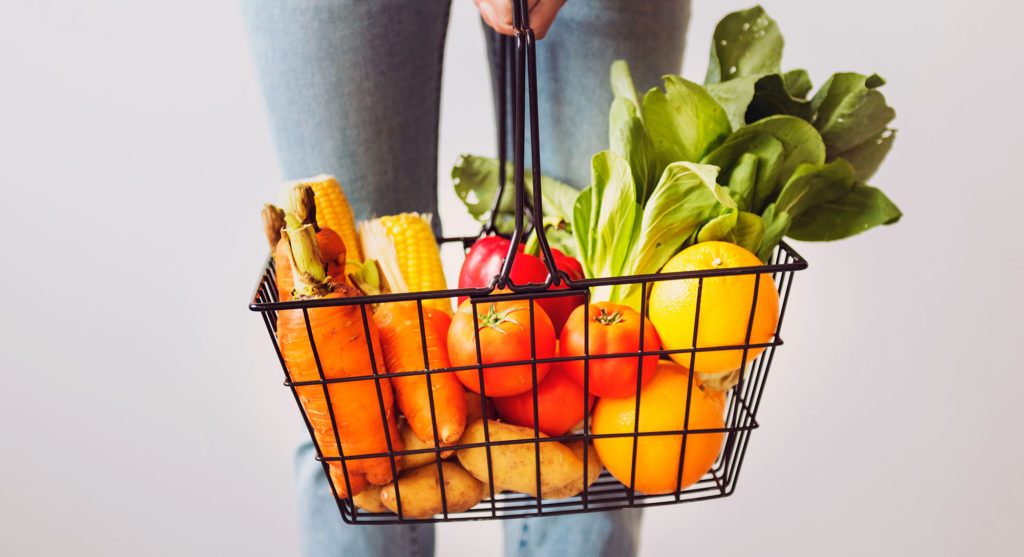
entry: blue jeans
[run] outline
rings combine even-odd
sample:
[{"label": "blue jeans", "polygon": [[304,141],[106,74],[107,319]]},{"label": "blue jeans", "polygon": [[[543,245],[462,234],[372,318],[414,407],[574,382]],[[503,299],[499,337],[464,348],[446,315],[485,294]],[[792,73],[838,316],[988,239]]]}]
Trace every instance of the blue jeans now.
[{"label": "blue jeans", "polygon": [[[327,172],[340,178],[357,218],[407,211],[437,213],[437,146],[442,62],[450,0],[243,0],[243,11],[266,102],[272,133],[285,179],[290,180]],[[689,0],[569,0],[537,49],[538,98],[543,172],[581,188],[589,184],[591,155],[608,147],[607,116],[612,97],[607,77],[612,60],[627,59],[638,91],[643,92],[660,83],[660,76],[680,71],[689,7]],[[305,555],[416,556],[433,554],[434,534],[432,525],[350,526],[343,524],[310,442],[298,449],[296,464],[301,535]],[[635,556],[641,511],[632,510],[504,521],[506,556]],[[487,31],[493,61],[496,51],[493,33]]]}]

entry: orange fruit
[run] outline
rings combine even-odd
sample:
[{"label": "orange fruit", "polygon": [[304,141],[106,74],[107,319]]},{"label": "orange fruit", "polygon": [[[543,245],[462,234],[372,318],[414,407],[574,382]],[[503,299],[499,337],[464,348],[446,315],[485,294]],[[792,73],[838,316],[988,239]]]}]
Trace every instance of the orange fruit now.
[{"label": "orange fruit", "polygon": [[[655,369],[652,380],[641,389],[639,410],[640,418],[639,432],[650,432],[684,430],[689,376],[686,370],[673,362],[661,361]],[[636,405],[635,396],[620,398],[599,398],[593,412],[592,432],[597,435],[627,433],[631,435],[621,437],[602,437],[594,440],[594,445],[601,460],[612,475],[626,486],[630,485]],[[672,493],[676,491],[682,445],[682,434],[641,436],[637,443],[635,490],[647,494]],[[684,489],[699,480],[712,467],[720,452],[725,435],[721,432],[711,433],[689,433],[687,437],[680,489]],[[691,430],[724,428],[724,408],[721,397],[704,392],[695,377],[690,404],[690,415],[686,429]]]},{"label": "orange fruit", "polygon": [[[696,348],[745,345],[754,298],[755,280],[760,280],[757,289],[755,314],[750,329],[749,344],[757,344],[770,342],[776,331],[779,315],[779,296],[770,274],[746,274],[705,278],[700,296],[700,306]],[[655,282],[650,289],[649,316],[666,350],[688,349],[695,348],[693,343],[698,293],[698,278]],[[674,256],[662,269],[661,273],[755,266],[763,265],[758,257],[743,247],[727,242],[709,241],[692,245]],[[743,363],[743,349],[696,352],[692,371],[702,375],[737,371]],[[690,369],[691,352],[669,354],[671,359]],[[765,349],[761,347],[747,349],[746,362],[750,362]]]}]

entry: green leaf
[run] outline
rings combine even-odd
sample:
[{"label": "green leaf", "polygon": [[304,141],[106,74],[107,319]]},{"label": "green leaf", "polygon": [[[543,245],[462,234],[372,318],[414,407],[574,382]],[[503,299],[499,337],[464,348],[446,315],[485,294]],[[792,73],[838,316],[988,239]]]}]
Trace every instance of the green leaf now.
[{"label": "green leaf", "polygon": [[854,168],[846,161],[841,159],[823,165],[803,164],[798,167],[782,189],[775,203],[778,211],[783,211],[796,218],[808,210],[820,204],[838,199],[848,194],[855,185]]},{"label": "green leaf", "polygon": [[545,234],[550,247],[557,249],[564,254],[578,259],[579,255],[577,251],[577,246],[570,228],[563,223],[545,226]]},{"label": "green leaf", "polygon": [[762,75],[754,75],[752,76],[745,76],[718,83],[706,84],[705,89],[725,110],[733,131],[745,125],[747,109],[753,98],[756,82]]},{"label": "green leaf", "polygon": [[[716,183],[717,167],[687,162],[676,162],[666,168],[643,211],[638,230],[633,233],[634,239],[626,264],[622,269],[624,275],[648,274],[657,272],[684,244],[696,231],[701,224],[716,214],[721,208],[718,195],[725,193]],[[609,299],[639,308],[639,285],[625,285],[615,289]]]},{"label": "green leaf", "polygon": [[823,164],[825,157],[825,147],[816,129],[807,122],[796,117],[784,115],[766,118],[745,126],[735,132],[721,145],[702,159],[700,163],[720,166],[723,175],[729,177],[741,155],[746,152],[759,156],[758,176],[752,197],[746,205],[752,212],[761,212],[799,165],[804,163]]},{"label": "green leaf", "polygon": [[834,158],[846,160],[856,168],[856,180],[863,183],[868,181],[874,174],[890,150],[895,138],[895,130],[885,129],[875,137],[848,150],[836,153]]},{"label": "green leaf", "polygon": [[[451,173],[456,193],[466,206],[471,216],[482,224],[488,222],[493,201],[497,189],[498,171],[498,159],[469,155],[461,155]],[[550,177],[542,175],[542,201],[545,217],[557,217],[568,222],[572,221],[573,207],[578,191],[570,185]],[[506,185],[499,208],[499,216],[496,222],[500,232],[510,233],[514,227],[514,201],[513,164],[506,161]],[[524,176],[527,200],[532,203],[532,173],[528,169]]]},{"label": "green leaf", "polygon": [[706,84],[722,82],[735,78],[752,75],[779,72],[784,40],[776,24],[759,5],[749,9],[730,13],[717,24],[713,37],[709,64],[705,80]]},{"label": "green leaf", "polygon": [[[578,258],[578,248],[571,232],[571,228],[568,222],[559,219],[544,219],[543,226],[544,233],[550,247],[560,250],[563,254]],[[531,255],[538,256],[540,252],[540,248],[539,239],[536,230],[531,230],[524,245],[524,252]]]},{"label": "green leaf", "polygon": [[772,115],[789,114],[810,121],[813,115],[810,102],[803,99],[810,87],[810,82],[804,70],[795,70],[784,75],[777,74],[758,74],[736,78],[718,83],[705,85],[705,89],[726,111],[733,129],[737,130],[748,122],[753,122]]},{"label": "green leaf", "polygon": [[776,204],[770,204],[761,216],[766,228],[759,248],[756,253],[761,260],[767,262],[770,258],[775,248],[785,235],[790,227],[791,222],[791,218],[789,214],[783,211],[776,211]]},{"label": "green leaf", "polygon": [[896,206],[879,189],[865,185],[857,185],[845,196],[816,205],[793,219],[787,235],[795,239],[805,241],[830,241],[852,236],[878,225],[896,223],[903,215]]},{"label": "green leaf", "polygon": [[[541,191],[543,215],[543,219],[555,219],[567,222],[571,222],[573,214],[575,199],[580,191],[565,183],[541,174]],[[527,190],[528,199],[532,199],[532,175],[531,171],[526,171],[524,183],[528,185]],[[509,173],[513,173],[513,165],[509,163],[508,168]]]},{"label": "green leaf", "polygon": [[573,236],[576,242],[578,258],[584,270],[585,276],[590,277],[596,276],[590,264],[593,251],[593,236],[590,224],[593,217],[593,185],[580,192],[575,201],[572,224]]},{"label": "green leaf", "polygon": [[[617,60],[612,63],[610,70],[610,81],[612,92],[614,97],[621,97],[630,100],[638,111],[642,107],[633,83],[627,62],[624,60]],[[637,114],[638,116],[642,118],[642,114]]]},{"label": "green leaf", "polygon": [[852,149],[866,142],[875,141],[885,130],[895,116],[895,111],[887,105],[884,95],[876,89],[885,82],[878,75],[866,76],[856,73],[837,73],[832,76],[815,95],[811,102],[816,115],[813,123],[819,131],[828,149],[828,160],[832,160],[841,153]]},{"label": "green leaf", "polygon": [[796,69],[783,74],[786,89],[794,98],[806,99],[807,95],[812,90],[812,83],[807,71],[803,69]]},{"label": "green leaf", "polygon": [[634,226],[640,211],[636,198],[632,174],[626,160],[610,151],[602,151],[592,158],[592,178],[589,227],[581,229],[574,227],[578,234],[589,234],[593,236],[589,248],[590,267],[595,276],[604,277],[619,276],[629,252]]},{"label": "green leaf", "polygon": [[706,153],[720,144],[732,130],[729,120],[723,108],[699,85],[677,76],[664,76],[665,91],[654,87],[645,95],[643,103],[644,121],[653,141],[659,170],[676,161],[696,162]]},{"label": "green leaf", "polygon": [[[746,210],[751,204],[755,187],[758,179],[759,156],[753,153],[747,152],[740,155],[732,169],[728,178],[728,186],[730,193],[738,208]],[[780,143],[772,138],[764,136],[778,146],[779,153],[782,148]]]},{"label": "green leaf", "polygon": [[811,120],[813,113],[810,102],[793,96],[788,90],[783,77],[778,74],[770,74],[762,77],[756,81],[753,96],[745,114],[746,122],[755,122],[763,118],[780,114],[788,114],[809,121]]},{"label": "green leaf", "polygon": [[637,191],[637,200],[642,205],[646,200],[657,179],[657,162],[653,143],[643,123],[638,115],[636,106],[626,98],[618,97],[612,103],[609,116],[609,149],[624,158],[629,164]]},{"label": "green leaf", "polygon": [[697,242],[714,241],[714,240],[730,242],[739,245],[752,252],[756,253],[760,246],[766,230],[765,224],[761,217],[755,214],[735,209],[730,210],[706,223],[700,230],[697,236]]}]

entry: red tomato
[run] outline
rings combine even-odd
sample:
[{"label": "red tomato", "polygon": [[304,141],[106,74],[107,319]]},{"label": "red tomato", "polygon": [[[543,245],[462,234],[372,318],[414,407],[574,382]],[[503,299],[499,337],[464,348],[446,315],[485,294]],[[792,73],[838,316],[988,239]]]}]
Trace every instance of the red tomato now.
[{"label": "red tomato", "polygon": [[[478,323],[473,323],[473,309],[468,300],[461,304],[452,321],[447,338],[451,366],[483,365],[532,359],[531,348],[531,337],[535,338],[536,358],[552,358],[555,353],[555,333],[549,318],[539,305],[534,304],[533,326],[531,326],[529,302],[524,300],[488,302],[476,303]],[[465,387],[475,392],[494,397],[510,396],[533,389],[533,364],[526,363],[514,365],[483,367],[483,393],[481,393],[479,368],[457,371],[456,375]],[[537,382],[541,381],[549,373],[551,363],[536,363]],[[478,362],[475,331],[479,331],[481,358]]]},{"label": "red tomato", "polygon": [[[510,240],[499,236],[486,236],[477,240],[468,252],[461,268],[458,283],[459,288],[476,287],[487,287],[500,271],[502,263],[510,247]],[[524,254],[524,246],[520,243],[509,278],[516,284],[541,283],[546,280],[548,273],[541,259]],[[459,297],[460,305],[467,297]]]},{"label": "red tomato", "polygon": [[[639,313],[627,306],[605,302],[590,303],[586,324],[589,331],[589,354],[593,356],[637,352],[640,346],[639,337],[641,318]],[[637,387],[638,356],[621,356],[621,357],[589,359],[589,393],[602,397],[618,398],[635,395]],[[580,306],[570,315],[562,332],[560,340],[560,357],[585,356],[584,306]],[[645,351],[660,351],[660,340],[653,326],[648,319],[643,318],[643,345]],[[567,374],[580,386],[584,385],[584,360],[574,360],[561,363]],[[642,383],[646,384],[652,378],[659,356],[653,354],[642,357]]]},{"label": "red tomato", "polygon": [[[493,278],[500,272],[501,266],[510,246],[510,240],[497,236],[486,236],[476,241],[467,255],[460,272],[458,284],[459,288],[488,286]],[[523,252],[524,248],[520,243],[510,274],[511,281],[516,284],[532,284],[544,283],[548,276],[548,270],[542,259]],[[536,300],[548,315],[556,331],[560,331],[566,319],[573,309],[585,302],[584,295],[543,298]],[[582,266],[579,261],[552,248],[552,256],[557,269],[564,271],[571,280],[580,280],[584,278]],[[563,289],[567,286],[563,282],[557,289]],[[459,297],[459,304],[464,301],[466,297]]]},{"label": "red tomato", "polygon": [[[580,295],[549,298],[542,298],[538,301],[548,314],[556,331],[561,331],[566,321],[573,310],[585,303],[585,297]],[[557,249],[551,248],[553,259],[557,268],[567,274],[570,280],[582,280],[584,275],[581,263],[574,258],[563,254]],[[550,288],[555,290],[569,288],[563,281],[559,286]],[[547,275],[545,270],[545,280]]]},{"label": "red tomato", "polygon": [[[580,423],[585,418],[584,401],[584,390],[564,373],[559,363],[555,363],[546,378],[538,384],[537,392],[539,428],[541,432],[553,437],[565,434],[574,426]],[[493,401],[501,418],[510,423],[532,428],[534,424],[533,389],[517,395],[494,398]],[[586,404],[591,410],[596,399],[593,395],[587,395]]]}]

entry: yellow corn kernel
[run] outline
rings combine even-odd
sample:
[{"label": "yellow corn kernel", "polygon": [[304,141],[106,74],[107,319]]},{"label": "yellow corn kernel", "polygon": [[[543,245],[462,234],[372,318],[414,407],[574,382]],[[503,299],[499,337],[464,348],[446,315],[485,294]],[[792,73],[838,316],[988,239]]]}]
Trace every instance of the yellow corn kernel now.
[{"label": "yellow corn kernel", "polygon": [[[442,290],[447,288],[438,245],[430,224],[431,215],[415,213],[403,213],[398,215],[386,216],[377,219],[383,226],[394,245],[400,271],[405,282],[411,292]],[[448,315],[452,313],[450,299],[436,299],[423,302],[426,306],[444,310]]]}]

